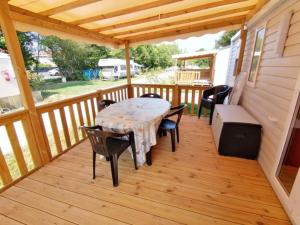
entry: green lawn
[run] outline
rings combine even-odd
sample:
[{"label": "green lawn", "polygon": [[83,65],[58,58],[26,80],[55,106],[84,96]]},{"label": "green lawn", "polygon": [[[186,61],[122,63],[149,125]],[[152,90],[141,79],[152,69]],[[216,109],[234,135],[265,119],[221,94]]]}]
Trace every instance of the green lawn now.
[{"label": "green lawn", "polygon": [[[40,91],[44,100],[43,102],[51,102],[63,99],[88,93],[104,87],[109,87],[124,84],[126,84],[127,80],[125,79],[119,79],[121,80],[111,81],[96,80],[94,81],[69,81],[65,83],[58,83],[48,82],[44,83],[40,88],[36,89]],[[140,77],[138,78],[133,78],[133,80],[141,79]]]}]

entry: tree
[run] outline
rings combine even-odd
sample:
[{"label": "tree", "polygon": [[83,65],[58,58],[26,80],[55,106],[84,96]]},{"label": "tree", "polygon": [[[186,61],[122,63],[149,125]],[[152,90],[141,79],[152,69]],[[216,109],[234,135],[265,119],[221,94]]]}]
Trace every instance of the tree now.
[{"label": "tree", "polygon": [[169,67],[173,65],[173,60],[171,56],[174,54],[177,54],[181,52],[176,44],[161,44],[159,45],[141,45],[137,47],[133,48],[131,48],[131,54],[135,61],[140,64],[149,69],[158,68],[158,67],[163,68]]},{"label": "tree", "polygon": [[[36,63],[36,61],[33,56],[33,52],[32,52],[34,40],[35,38],[33,33],[29,32],[17,32],[17,36],[19,40],[23,56],[25,65],[28,70]],[[7,47],[5,41],[5,39],[1,30],[0,31],[0,49],[6,52],[7,52]]]},{"label": "tree", "polygon": [[217,40],[215,44],[215,48],[218,48],[216,49],[223,47],[225,47],[231,44],[231,38],[239,31],[237,30],[230,30],[232,31],[227,31],[221,36],[219,40]]},{"label": "tree", "polygon": [[78,80],[83,79],[82,71],[90,66],[90,56],[87,50],[86,45],[77,43],[73,41],[69,40],[63,40],[59,38],[52,36],[43,37],[41,41],[44,46],[46,46],[50,51],[54,62],[58,67],[63,76],[67,78],[67,80]]}]

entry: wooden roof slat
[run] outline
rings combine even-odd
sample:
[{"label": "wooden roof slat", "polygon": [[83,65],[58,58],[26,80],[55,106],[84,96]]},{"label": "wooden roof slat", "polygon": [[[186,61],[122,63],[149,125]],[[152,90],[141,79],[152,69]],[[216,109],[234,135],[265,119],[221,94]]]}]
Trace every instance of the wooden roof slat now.
[{"label": "wooden roof slat", "polygon": [[77,8],[93,3],[98,2],[103,0],[76,0],[62,5],[39,12],[39,14],[46,16],[50,16],[53,15],[66,11],[76,8]]},{"label": "wooden roof slat", "polygon": [[125,22],[102,27],[94,29],[91,30],[95,31],[99,32],[114,29],[130,26],[144,23],[172,17],[177,16],[208,9],[237,3],[245,2],[248,0],[221,0],[223,1],[211,2],[192,7],[179,10],[167,13],[157,14],[153,16],[130,21],[129,22]]},{"label": "wooden roof slat", "polygon": [[79,25],[88,23],[101,20],[119,16],[131,13],[149,9],[161,6],[178,2],[182,1],[184,0],[158,0],[156,1],[147,3],[135,6],[128,8],[123,9],[107,13],[89,17],[82,19],[77,20],[70,22],[74,25]]},{"label": "wooden roof slat", "polygon": [[216,18],[223,16],[224,16],[237,13],[246,12],[255,8],[254,4],[253,6],[247,6],[240,8],[238,8],[221,12],[209,14],[208,15],[191,18],[166,23],[150,26],[145,27],[131,30],[120,32],[114,33],[110,33],[109,36],[113,37],[120,36],[128,34],[132,34],[141,32],[148,31],[161,28],[168,27],[176,25],[180,25],[200,21]]},{"label": "wooden roof slat", "polygon": [[261,10],[262,7],[270,1],[271,0],[258,0],[258,1],[255,8],[247,15],[247,21],[251,19],[257,12]]},{"label": "wooden roof slat", "polygon": [[112,38],[106,35],[101,34],[73,25],[67,23],[62,21],[44,16],[15,6],[9,5],[11,16],[13,20],[25,23],[25,24],[29,24],[48,29],[55,30],[73,35],[82,36],[80,37],[93,39],[96,41],[100,41],[108,43],[113,45],[120,44],[117,39]]},{"label": "wooden roof slat", "polygon": [[189,26],[185,26],[179,27],[175,29],[171,29],[160,31],[145,33],[138,35],[130,36],[122,38],[123,41],[130,41],[131,43],[149,40],[152,39],[156,39],[165,37],[172,36],[189,33],[197,32],[203,30],[213,29],[222,27],[226,27],[232,25],[236,25],[241,24],[245,22],[246,16],[235,16],[237,17],[232,17],[223,19],[215,20],[212,22],[205,22],[194,24]]}]

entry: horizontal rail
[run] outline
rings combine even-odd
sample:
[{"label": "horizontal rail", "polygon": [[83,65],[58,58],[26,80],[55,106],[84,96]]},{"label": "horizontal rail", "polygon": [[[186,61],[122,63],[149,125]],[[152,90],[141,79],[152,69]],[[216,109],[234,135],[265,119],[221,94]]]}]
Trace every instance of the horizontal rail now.
[{"label": "horizontal rail", "polygon": [[28,114],[28,110],[23,109],[9,113],[1,114],[0,117],[0,126],[3,125],[7,124],[8,123],[12,123],[12,122],[24,119],[27,115]]}]

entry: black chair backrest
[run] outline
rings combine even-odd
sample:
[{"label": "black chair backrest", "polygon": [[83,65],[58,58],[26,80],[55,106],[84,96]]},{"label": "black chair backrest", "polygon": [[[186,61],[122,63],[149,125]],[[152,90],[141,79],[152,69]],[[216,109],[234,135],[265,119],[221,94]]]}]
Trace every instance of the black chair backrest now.
[{"label": "black chair backrest", "polygon": [[101,126],[88,127],[82,126],[82,129],[84,129],[91,143],[93,151],[106,157],[108,157],[111,155],[107,146],[106,139],[107,141],[107,138],[112,136],[112,133],[103,131]]},{"label": "black chair backrest", "polygon": [[232,88],[230,86],[226,85],[217,85],[219,86],[214,86],[214,87],[204,91],[203,96],[203,98],[209,98],[209,96],[213,95],[216,104],[223,104],[224,101],[226,97],[230,92]]},{"label": "black chair backrest", "polygon": [[142,98],[161,98],[161,96],[155,93],[147,93],[140,96]]},{"label": "black chair backrest", "polygon": [[111,100],[102,100],[97,102],[98,108],[99,112],[100,111],[105,108],[112,104],[117,103],[115,101]]},{"label": "black chair backrest", "polygon": [[176,115],[177,115],[177,119],[176,124],[178,125],[180,121],[184,110],[187,106],[186,104],[181,104],[179,105],[171,108],[171,109],[169,113],[166,117],[170,117]]}]

